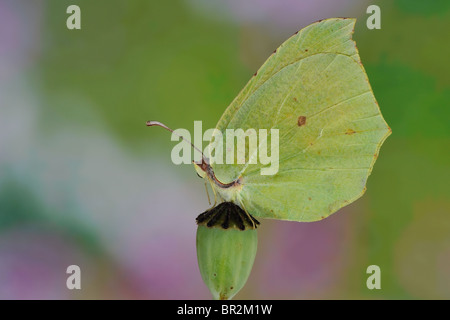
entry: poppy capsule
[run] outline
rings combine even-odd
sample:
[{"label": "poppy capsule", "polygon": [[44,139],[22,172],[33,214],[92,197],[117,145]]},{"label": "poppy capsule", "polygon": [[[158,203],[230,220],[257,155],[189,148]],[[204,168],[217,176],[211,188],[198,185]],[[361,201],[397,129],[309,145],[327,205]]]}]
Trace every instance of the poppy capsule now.
[{"label": "poppy capsule", "polygon": [[253,265],[257,249],[257,232],[256,227],[260,223],[237,205],[231,202],[224,202],[210,209],[199,215],[196,220],[198,225],[196,242],[197,250],[197,255],[200,272],[203,280],[216,300],[225,300],[230,299],[239,292],[241,288],[245,285]]}]

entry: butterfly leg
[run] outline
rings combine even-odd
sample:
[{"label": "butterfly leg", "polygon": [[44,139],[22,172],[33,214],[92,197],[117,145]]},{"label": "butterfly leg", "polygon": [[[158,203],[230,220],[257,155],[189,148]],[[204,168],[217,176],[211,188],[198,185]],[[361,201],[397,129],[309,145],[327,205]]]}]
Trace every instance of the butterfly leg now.
[{"label": "butterfly leg", "polygon": [[254,220],[248,212],[244,205],[242,200],[241,199],[240,203],[242,206],[247,216],[252,223],[253,230],[254,229],[256,229],[256,226]]},{"label": "butterfly leg", "polygon": [[205,181],[205,188],[209,204],[210,206],[211,204],[210,198],[207,186],[207,183],[205,179],[204,183]]},{"label": "butterfly leg", "polygon": [[[209,210],[214,209],[212,208],[216,207],[217,201],[217,195],[214,189],[215,188],[211,188],[214,194],[214,203]],[[208,198],[209,203],[211,206],[211,203],[208,190],[207,185],[206,179],[205,181],[205,187]]]}]

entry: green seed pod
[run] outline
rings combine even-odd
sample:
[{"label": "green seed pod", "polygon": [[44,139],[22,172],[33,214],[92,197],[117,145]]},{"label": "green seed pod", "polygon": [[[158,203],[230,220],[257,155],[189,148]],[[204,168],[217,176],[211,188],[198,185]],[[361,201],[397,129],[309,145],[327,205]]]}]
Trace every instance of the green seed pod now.
[{"label": "green seed pod", "polygon": [[217,206],[199,215],[196,220],[198,225],[196,242],[197,244],[197,255],[200,272],[203,280],[208,287],[212,294],[214,299],[226,300],[232,298],[245,285],[253,265],[257,249],[257,232],[256,228],[259,222],[235,204],[231,202],[223,202]]}]

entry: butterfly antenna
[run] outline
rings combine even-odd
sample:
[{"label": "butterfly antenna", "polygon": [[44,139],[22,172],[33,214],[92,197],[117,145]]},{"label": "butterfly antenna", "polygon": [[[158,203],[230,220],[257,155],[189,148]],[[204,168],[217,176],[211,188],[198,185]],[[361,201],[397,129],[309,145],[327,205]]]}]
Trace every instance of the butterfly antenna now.
[{"label": "butterfly antenna", "polygon": [[157,121],[147,121],[146,124],[146,126],[152,127],[150,126],[156,126],[161,127],[169,131],[191,145],[194,149],[202,154],[202,157],[205,161],[206,159],[206,158],[201,150],[196,147],[192,142],[180,135],[174,132],[175,131],[162,123]]}]

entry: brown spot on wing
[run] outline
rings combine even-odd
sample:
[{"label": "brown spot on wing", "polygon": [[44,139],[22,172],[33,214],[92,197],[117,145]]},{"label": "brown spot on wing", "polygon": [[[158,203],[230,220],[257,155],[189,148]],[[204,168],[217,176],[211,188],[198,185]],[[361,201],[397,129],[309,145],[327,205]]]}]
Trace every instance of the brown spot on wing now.
[{"label": "brown spot on wing", "polygon": [[306,117],[304,116],[299,116],[298,118],[297,125],[300,127],[306,124]]},{"label": "brown spot on wing", "polygon": [[348,129],[345,133],[347,135],[351,135],[357,132],[352,129]]}]

